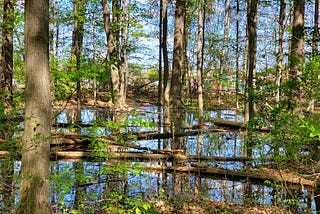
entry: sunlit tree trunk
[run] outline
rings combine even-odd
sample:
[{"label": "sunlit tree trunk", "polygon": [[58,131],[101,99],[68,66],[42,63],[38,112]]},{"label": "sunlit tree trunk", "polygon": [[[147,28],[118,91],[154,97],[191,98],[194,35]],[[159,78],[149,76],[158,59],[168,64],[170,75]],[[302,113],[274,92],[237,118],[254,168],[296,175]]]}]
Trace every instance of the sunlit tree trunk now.
[{"label": "sunlit tree trunk", "polygon": [[60,33],[59,29],[60,31],[59,24],[59,0],[55,0],[55,16],[56,32],[55,47],[55,55],[58,56],[59,52],[59,31]]},{"label": "sunlit tree trunk", "polygon": [[[229,35],[230,23],[230,2],[229,0],[225,0],[225,9],[224,26],[224,32],[223,43],[221,51],[220,64],[220,79],[224,72],[226,60],[225,59],[226,51],[226,47]],[[220,105],[221,99],[221,80],[220,82],[218,96],[218,102]]]},{"label": "sunlit tree trunk", "polygon": [[204,113],[203,112],[203,100],[202,81],[202,72],[203,74],[202,67],[202,62],[203,52],[202,54],[203,47],[202,49],[203,43],[203,4],[202,0],[198,0],[198,29],[197,48],[197,73],[198,93],[198,105],[199,119],[199,123],[202,123]]},{"label": "sunlit tree trunk", "polygon": [[[190,92],[191,92],[190,88],[191,84],[189,66],[188,49],[190,34],[189,30],[188,30],[191,24],[193,13],[190,9],[185,9],[184,18],[184,22],[183,45],[183,54],[184,52],[183,60],[183,64],[181,72],[181,90],[181,97],[190,97]],[[182,89],[186,89],[184,90],[182,90]]]},{"label": "sunlit tree trunk", "polygon": [[2,35],[1,58],[1,93],[2,95],[1,100],[5,106],[4,111],[6,114],[10,111],[12,104],[12,89],[13,67],[13,37],[14,15],[14,4],[13,0],[3,0],[3,12]]},{"label": "sunlit tree trunk", "polygon": [[[169,71],[169,62],[168,57],[167,36],[168,27],[167,8],[167,0],[162,0],[163,8],[163,27],[162,40],[163,50],[162,54],[163,54],[164,75],[163,81],[164,89],[163,104],[164,124],[164,128],[166,132],[170,132],[170,92]],[[164,149],[167,149],[168,145],[168,141],[166,138],[164,141]]]},{"label": "sunlit tree trunk", "polygon": [[[0,107],[1,115],[5,115],[9,114],[12,109],[13,105],[13,90],[12,86],[13,72],[13,40],[14,18],[14,0],[5,0],[3,1],[2,30],[1,62],[0,69],[1,96],[0,101],[1,99]],[[13,161],[9,155],[6,159],[1,161],[0,163],[2,182],[2,201],[1,206],[4,208],[1,210],[6,211],[12,209],[14,203],[13,184],[14,165]],[[13,135],[12,127],[8,123],[2,126],[0,133],[0,138],[7,141],[6,144],[12,147],[12,142],[9,142]]]},{"label": "sunlit tree trunk", "polygon": [[[76,72],[79,72],[81,64],[82,47],[83,41],[84,28],[85,16],[85,8],[86,0],[74,0],[73,4],[74,20],[74,27],[72,37],[72,59],[74,56],[75,60],[75,66]],[[77,122],[81,122],[81,112],[80,114],[81,108],[81,79],[78,74],[77,77],[77,107],[78,113],[77,118]]]},{"label": "sunlit tree trunk", "polygon": [[20,202],[17,211],[18,214],[48,214],[53,212],[49,201],[49,196],[50,138],[52,121],[49,70],[49,19],[49,6],[47,0],[28,0],[25,3],[25,46],[26,71],[25,94],[25,115],[22,156],[20,192]]},{"label": "sunlit tree trunk", "polygon": [[120,103],[124,105],[126,102],[127,83],[128,63],[128,52],[129,42],[128,38],[129,14],[129,0],[123,0],[122,5],[122,10],[121,8],[122,13],[121,20],[121,51],[120,56],[121,60],[120,71]]},{"label": "sunlit tree trunk", "polygon": [[[312,44],[312,53],[313,57],[318,56],[318,49],[319,31],[319,0],[315,0],[315,4],[314,23],[313,35]],[[316,99],[312,98],[309,103],[307,110],[308,111],[313,112],[314,110],[315,100]],[[318,80],[320,77],[320,75],[318,75]]]},{"label": "sunlit tree trunk", "polygon": [[163,33],[163,1],[165,0],[160,0],[159,23],[159,63],[158,77],[159,82],[158,89],[158,103],[159,107],[163,102],[162,101],[163,88],[162,90],[163,83],[162,85],[162,57],[163,41],[162,37]]},{"label": "sunlit tree trunk", "polygon": [[[169,83],[169,63],[168,56],[167,37],[168,27],[167,8],[167,0],[162,0],[163,6],[163,27],[162,32],[163,30],[162,36],[163,56],[164,74],[164,81],[163,79],[164,85],[164,91],[169,91],[170,86]],[[169,98],[168,96],[166,97],[165,95],[164,100],[168,100],[169,103]],[[169,93],[166,94],[169,95]]]},{"label": "sunlit tree trunk", "polygon": [[278,47],[276,71],[276,87],[277,85],[276,94],[276,102],[279,103],[280,99],[280,86],[282,77],[283,65],[283,49],[284,35],[285,27],[286,7],[286,0],[280,0],[280,4],[279,21],[279,34]]},{"label": "sunlit tree trunk", "polygon": [[301,98],[302,94],[300,77],[302,72],[300,66],[303,66],[304,57],[304,10],[305,0],[294,0],[294,5],[293,18],[292,27],[291,50],[289,61],[290,65],[289,80],[288,91],[289,89],[288,98],[288,109],[293,110],[297,104],[301,104]]},{"label": "sunlit tree trunk", "polygon": [[315,0],[314,6],[315,10],[314,15],[314,26],[312,47],[312,52],[314,56],[318,55],[319,50],[318,52],[319,30],[319,0]]},{"label": "sunlit tree trunk", "polygon": [[171,100],[171,104],[173,108],[182,108],[183,106],[182,95],[182,73],[184,57],[184,27],[185,7],[186,1],[184,0],[177,0],[176,3],[175,16],[174,39],[173,57],[172,74],[172,82],[170,90]]},{"label": "sunlit tree trunk", "polygon": [[247,66],[248,64],[247,77],[247,101],[246,105],[247,105],[245,116],[245,121],[247,122],[253,119],[254,115],[254,78],[256,66],[256,60],[257,38],[257,22],[258,4],[258,0],[247,0],[247,18],[248,40],[248,56],[247,60],[248,60]]},{"label": "sunlit tree trunk", "polygon": [[[55,23],[59,22],[58,21],[55,17],[56,11],[54,10],[59,9],[55,7],[55,0],[49,0],[49,60],[50,58],[49,63],[50,71],[53,71],[58,69],[58,64],[55,53],[58,53],[54,51],[55,45],[54,41],[55,27]],[[52,79],[51,84],[51,88],[54,90],[51,90],[51,92],[53,100],[54,100],[55,95],[55,91],[56,79]]]},{"label": "sunlit tree trunk", "polygon": [[55,10],[55,0],[49,0],[49,54],[50,58],[54,56],[54,32],[55,16],[54,18]]},{"label": "sunlit tree trunk", "polygon": [[236,105],[237,111],[239,108],[239,69],[240,71],[239,62],[239,55],[240,57],[239,50],[239,25],[240,13],[239,0],[237,0],[236,3],[236,37]]},{"label": "sunlit tree trunk", "polygon": [[[121,67],[120,51],[121,47],[120,40],[120,31],[121,25],[127,25],[127,23],[121,23],[120,16],[121,18],[121,13],[120,0],[112,0],[112,15],[107,0],[102,0],[103,12],[104,26],[107,39],[108,47],[108,55],[107,59],[110,70],[112,86],[112,100],[114,105],[119,108],[126,106],[126,98],[124,92],[127,91],[122,89],[126,87],[126,82],[123,82],[125,75],[123,72],[124,71]],[[126,48],[125,46],[121,48]]]}]

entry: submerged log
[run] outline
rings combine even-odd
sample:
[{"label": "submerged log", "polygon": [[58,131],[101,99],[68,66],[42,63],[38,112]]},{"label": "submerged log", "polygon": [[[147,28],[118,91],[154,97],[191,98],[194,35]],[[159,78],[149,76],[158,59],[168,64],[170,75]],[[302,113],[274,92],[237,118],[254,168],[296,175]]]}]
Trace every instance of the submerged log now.
[{"label": "submerged log", "polygon": [[208,156],[186,155],[173,153],[169,152],[164,154],[160,154],[135,152],[129,152],[117,149],[112,151],[112,150],[107,149],[104,151],[52,151],[52,158],[56,158],[57,160],[66,158],[67,159],[85,159],[89,161],[93,161],[96,153],[100,154],[104,154],[109,159],[124,160],[149,161],[155,161],[182,162],[180,163],[187,162],[211,161],[230,162],[236,162],[257,161],[261,161],[255,158],[241,157],[226,157]]},{"label": "submerged log", "polygon": [[278,181],[283,183],[297,185],[301,187],[301,189],[315,190],[317,187],[317,182],[315,181],[306,179],[302,177],[295,173],[289,172],[283,172],[278,170],[263,168],[252,169],[245,171],[230,170],[209,166],[200,167],[172,166],[143,166],[140,168],[145,169],[171,173],[174,172],[180,172],[195,173],[200,176],[203,175],[214,175],[218,174],[228,176],[226,177],[249,178],[255,180],[267,181],[265,180],[273,181]]},{"label": "submerged log", "polygon": [[[303,189],[315,190],[320,184],[319,179],[315,180],[307,179],[295,173],[266,168],[256,168],[245,170],[231,170],[210,166],[195,165],[191,166],[175,166],[145,165],[143,166],[139,166],[140,169],[165,172],[170,173],[175,172],[195,174],[199,176],[209,176],[222,175],[233,178],[249,178],[255,180],[266,181],[266,180],[283,182],[287,184],[300,186]],[[177,154],[147,154],[139,153],[121,152],[107,153],[107,152],[102,156],[105,158],[97,157],[96,161],[108,161],[117,159],[118,160],[141,162],[141,161],[162,162],[190,162],[194,161],[195,162],[199,160],[194,157]],[[51,160],[76,161],[80,159],[84,159],[90,161],[94,161],[95,158],[92,152],[84,151],[59,151],[51,153]],[[218,157],[206,157],[212,161],[231,161],[231,159]],[[0,151],[0,157],[3,158],[9,153],[5,151]],[[236,158],[237,161],[245,161],[245,158]]]},{"label": "submerged log", "polygon": [[[317,186],[317,181],[313,180],[306,179],[299,175],[295,173],[266,168],[255,168],[247,170],[231,170],[210,166],[171,166],[157,165],[149,166],[143,165],[145,166],[139,166],[139,168],[146,170],[160,171],[169,173],[176,172],[189,173],[196,174],[200,176],[205,176],[224,175],[228,177],[241,178],[249,178],[255,180],[267,181],[265,180],[284,182],[289,184],[293,184],[298,185],[303,189],[315,189]],[[190,157],[183,155],[174,155],[170,154],[166,155],[162,154],[153,154],[131,153],[113,153],[108,156],[106,156],[105,161],[113,160],[115,159],[119,160],[134,161],[140,162],[140,161],[163,162],[191,162],[196,160]],[[73,159],[77,159],[81,158],[88,159],[92,159],[92,153],[88,152],[57,152],[52,154],[52,158],[56,158],[58,159],[63,158],[68,160]],[[212,157],[211,156],[211,160],[222,160],[226,158]]]},{"label": "submerged log", "polygon": [[[216,119],[210,119],[209,122],[211,122],[216,126],[220,127],[224,127],[238,130],[243,129],[247,129],[247,124],[244,122],[239,122],[231,121]],[[265,131],[267,132],[272,130],[272,127],[256,127],[255,130],[260,131]]]}]

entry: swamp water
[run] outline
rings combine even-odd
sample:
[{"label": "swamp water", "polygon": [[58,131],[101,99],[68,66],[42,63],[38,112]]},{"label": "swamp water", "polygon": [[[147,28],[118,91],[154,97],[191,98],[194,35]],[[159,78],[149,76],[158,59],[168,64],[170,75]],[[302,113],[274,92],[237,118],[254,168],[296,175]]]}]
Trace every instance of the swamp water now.
[{"label": "swamp water", "polygon": [[[163,167],[182,166],[190,167],[195,166],[212,166],[229,170],[241,170],[248,166],[256,165],[260,162],[251,162],[237,161],[237,158],[247,157],[247,149],[245,143],[245,135],[240,132],[233,132],[229,131],[219,132],[205,128],[202,132],[193,133],[180,137],[182,143],[179,148],[186,155],[198,155],[212,157],[235,158],[231,161],[219,161],[183,162],[156,161],[153,159],[149,161],[127,161],[101,160],[97,161],[61,160],[52,161],[51,172],[51,201],[55,209],[67,213],[75,207],[89,214],[91,210],[114,204],[130,206],[144,206],[142,202],[145,199],[174,199],[178,201],[189,201],[200,197],[216,201],[241,205],[251,204],[263,206],[272,206],[289,207],[297,213],[316,213],[317,208],[312,191],[282,188],[281,184],[276,184],[272,181],[268,182],[255,181],[243,178],[234,178],[221,174],[215,175],[188,171],[180,172],[159,170],[159,166]],[[155,125],[162,121],[162,110],[155,106],[138,108],[135,113],[125,116],[126,125],[120,128],[125,132],[147,132],[164,133],[164,127]],[[76,130],[82,135],[103,136],[113,133],[115,126],[110,124],[105,126],[93,125],[98,120],[111,121],[113,117],[111,112],[100,109],[82,109],[81,114],[81,122],[86,126]],[[142,151],[142,153],[158,150],[169,150],[176,147],[175,142],[171,137],[163,138],[159,139],[141,140],[133,140],[131,143],[144,148],[149,148],[151,151]],[[205,112],[208,118],[212,118],[233,121],[243,121],[243,117],[230,110]],[[75,121],[75,111],[67,110],[57,115],[55,124],[70,124]],[[196,115],[188,111],[183,118],[184,127],[190,127],[197,124]],[[268,146],[252,150],[252,157],[257,158],[270,152]],[[57,127],[55,131],[67,133],[75,129]],[[20,170],[20,162],[15,162],[14,169],[16,176]],[[129,148],[124,152],[141,153],[141,149]],[[15,186],[16,201],[18,201],[18,182]],[[292,193],[298,200],[292,200]],[[143,166],[151,167],[145,171]],[[214,125],[208,122],[207,127]],[[4,199],[1,194],[0,199]],[[81,204],[86,204],[81,208]]]}]

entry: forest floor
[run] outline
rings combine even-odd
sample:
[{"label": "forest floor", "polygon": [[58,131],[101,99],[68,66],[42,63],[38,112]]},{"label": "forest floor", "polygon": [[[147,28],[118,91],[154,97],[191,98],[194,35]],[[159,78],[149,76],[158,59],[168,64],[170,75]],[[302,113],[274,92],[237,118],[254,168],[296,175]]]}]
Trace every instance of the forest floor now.
[{"label": "forest floor", "polygon": [[[176,213],[179,214],[191,214],[222,213],[257,214],[261,213],[268,214],[275,213],[273,214],[291,213],[281,208],[276,206],[258,206],[253,204],[243,205],[239,205],[221,202],[217,202],[213,200],[209,199],[191,199],[182,203],[173,202],[160,200],[150,200],[154,210],[159,213],[170,214]],[[104,92],[98,92],[96,101],[94,101],[92,94],[88,93],[83,93],[82,102],[82,108],[112,108],[111,98],[110,93]],[[157,105],[157,96],[154,94],[142,93],[129,93],[127,97],[127,103],[129,107],[136,107],[150,105]],[[74,96],[66,102],[55,102],[53,107],[54,109],[69,108],[76,108],[76,100]]]}]

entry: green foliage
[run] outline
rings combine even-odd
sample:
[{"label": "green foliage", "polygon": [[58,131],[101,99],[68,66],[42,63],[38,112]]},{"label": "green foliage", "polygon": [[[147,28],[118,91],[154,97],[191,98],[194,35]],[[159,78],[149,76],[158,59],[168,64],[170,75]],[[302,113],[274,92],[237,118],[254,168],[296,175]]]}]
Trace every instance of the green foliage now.
[{"label": "green foliage", "polygon": [[103,207],[102,209],[108,212],[123,214],[121,213],[132,214],[140,214],[151,213],[155,213],[152,209],[151,204],[143,201],[144,200],[140,197],[134,198],[123,195],[119,195],[115,192],[111,192],[109,197],[111,198]]},{"label": "green foliage", "polygon": [[57,70],[53,72],[52,71],[52,76],[54,84],[55,99],[58,101],[61,100],[65,100],[70,97],[74,92],[75,94],[75,83],[72,82],[72,80],[71,73],[63,71]]},{"label": "green foliage", "polygon": [[159,78],[158,70],[154,68],[152,69],[151,69],[144,73],[144,77],[148,79],[153,82],[153,81],[157,81]]},{"label": "green foliage", "polygon": [[312,138],[316,137],[320,138],[320,125],[319,127],[315,127],[315,125],[314,124],[310,124],[310,121],[305,120],[307,121],[302,121],[302,123],[300,127],[305,129],[309,130],[310,135],[309,133],[310,138]]},{"label": "green foliage", "polygon": [[320,94],[318,93],[320,90],[320,79],[319,75],[320,71],[320,56],[315,56],[310,62],[306,63],[305,69],[303,71],[301,79],[303,84],[302,85],[303,89],[305,92],[305,96],[310,99],[315,98],[313,99],[319,100],[320,96]]}]

